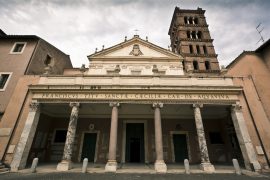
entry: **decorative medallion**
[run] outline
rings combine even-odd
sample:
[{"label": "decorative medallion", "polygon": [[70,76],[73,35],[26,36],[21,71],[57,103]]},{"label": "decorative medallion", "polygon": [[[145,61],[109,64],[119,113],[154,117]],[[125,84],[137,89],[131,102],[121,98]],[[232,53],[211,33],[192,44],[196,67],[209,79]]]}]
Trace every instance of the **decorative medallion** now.
[{"label": "decorative medallion", "polygon": [[134,44],[133,47],[132,51],[128,54],[130,55],[139,56],[139,55],[143,55],[143,53],[141,52],[138,44]]}]

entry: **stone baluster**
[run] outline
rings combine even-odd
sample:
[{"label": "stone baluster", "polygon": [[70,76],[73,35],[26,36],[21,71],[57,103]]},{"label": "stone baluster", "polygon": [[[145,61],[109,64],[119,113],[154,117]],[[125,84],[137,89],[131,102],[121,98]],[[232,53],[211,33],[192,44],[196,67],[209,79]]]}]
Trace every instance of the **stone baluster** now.
[{"label": "stone baluster", "polygon": [[72,108],[67,133],[64,149],[62,160],[57,166],[57,170],[62,171],[66,171],[72,168],[72,160],[71,162],[72,155],[76,132],[77,124],[79,109],[80,104],[77,102],[73,102],[69,104]]},{"label": "stone baluster", "polygon": [[154,115],[155,133],[155,146],[156,154],[155,169],[157,172],[166,173],[167,171],[167,167],[164,161],[163,156],[163,147],[162,136],[162,132],[161,115],[160,110],[163,106],[163,103],[154,103],[153,105],[154,111]]},{"label": "stone baluster", "polygon": [[196,127],[198,139],[199,146],[201,158],[201,168],[203,171],[210,172],[214,172],[215,170],[214,166],[210,163],[208,151],[205,136],[204,130],[201,113],[200,107],[201,108],[204,106],[201,104],[193,104],[194,114]]},{"label": "stone baluster", "polygon": [[115,103],[110,103],[111,108],[112,106],[111,122],[110,135],[109,150],[108,161],[105,167],[105,171],[110,172],[116,172],[117,168],[116,154],[117,150],[117,137],[118,119],[118,108],[120,104],[113,102]]}]

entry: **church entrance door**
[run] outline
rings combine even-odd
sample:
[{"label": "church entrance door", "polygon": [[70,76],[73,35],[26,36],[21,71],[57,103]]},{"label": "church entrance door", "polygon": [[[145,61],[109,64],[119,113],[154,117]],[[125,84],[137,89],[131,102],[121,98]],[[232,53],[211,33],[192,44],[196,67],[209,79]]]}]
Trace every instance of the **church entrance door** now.
[{"label": "church entrance door", "polygon": [[144,124],[142,123],[127,123],[126,128],[126,162],[132,162],[137,163],[144,162]]},{"label": "church entrance door", "polygon": [[174,153],[175,155],[175,162],[183,163],[184,161],[184,159],[188,159],[187,141],[186,135],[187,134],[173,134]]},{"label": "church entrance door", "polygon": [[84,158],[88,158],[89,163],[90,162],[94,162],[95,154],[96,145],[97,133],[85,133],[84,135],[83,146],[81,158],[81,160],[82,162]]}]

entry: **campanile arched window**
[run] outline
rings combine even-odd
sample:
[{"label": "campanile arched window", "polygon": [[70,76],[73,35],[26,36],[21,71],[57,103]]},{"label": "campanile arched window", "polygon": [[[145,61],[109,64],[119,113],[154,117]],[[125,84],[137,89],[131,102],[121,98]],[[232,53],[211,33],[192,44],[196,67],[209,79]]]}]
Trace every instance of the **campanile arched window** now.
[{"label": "campanile arched window", "polygon": [[206,70],[210,70],[211,69],[210,64],[210,62],[209,61],[205,61],[205,68]]},{"label": "campanile arched window", "polygon": [[194,70],[198,70],[198,63],[195,59],[193,62],[193,68]]}]

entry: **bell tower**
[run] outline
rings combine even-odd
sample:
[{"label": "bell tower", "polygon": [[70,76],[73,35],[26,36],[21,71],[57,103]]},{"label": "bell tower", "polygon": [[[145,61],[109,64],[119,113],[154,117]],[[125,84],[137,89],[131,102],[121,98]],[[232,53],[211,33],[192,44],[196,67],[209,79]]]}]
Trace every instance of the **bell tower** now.
[{"label": "bell tower", "polygon": [[183,55],[186,58],[183,62],[183,66],[185,71],[195,73],[216,73],[220,72],[219,64],[217,59],[217,55],[215,51],[208,27],[205,16],[205,11],[201,8],[197,8],[197,10],[180,9],[179,7],[176,7],[172,18],[171,23],[168,34],[169,34],[171,42],[171,47],[173,52]]}]

